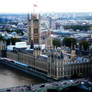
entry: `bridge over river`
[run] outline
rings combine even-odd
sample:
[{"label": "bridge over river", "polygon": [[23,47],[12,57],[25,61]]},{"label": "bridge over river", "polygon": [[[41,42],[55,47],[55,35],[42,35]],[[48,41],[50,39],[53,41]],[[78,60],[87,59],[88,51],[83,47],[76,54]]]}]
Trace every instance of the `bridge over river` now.
[{"label": "bridge over river", "polygon": [[84,92],[88,91],[86,92],[91,92],[92,90],[92,82],[89,81],[84,79],[77,79],[75,80],[71,80],[61,81],[50,83],[43,83],[35,85],[29,85],[28,87],[28,85],[13,87],[11,88],[1,89],[0,92],[51,92],[53,91],[48,91],[51,90],[57,90],[55,91],[52,92],[61,92],[63,89],[73,86],[79,86],[77,87],[84,89],[82,90],[87,90]]}]

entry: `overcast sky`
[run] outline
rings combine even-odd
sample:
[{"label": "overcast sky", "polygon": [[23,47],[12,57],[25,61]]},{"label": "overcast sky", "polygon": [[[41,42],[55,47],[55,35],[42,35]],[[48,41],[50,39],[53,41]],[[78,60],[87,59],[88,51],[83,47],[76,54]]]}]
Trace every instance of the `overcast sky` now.
[{"label": "overcast sky", "polygon": [[30,14],[33,10],[33,4],[37,4],[38,7],[35,8],[35,12],[41,12],[39,13],[44,12],[92,12],[92,0],[0,0],[0,13],[26,13],[30,12]]}]

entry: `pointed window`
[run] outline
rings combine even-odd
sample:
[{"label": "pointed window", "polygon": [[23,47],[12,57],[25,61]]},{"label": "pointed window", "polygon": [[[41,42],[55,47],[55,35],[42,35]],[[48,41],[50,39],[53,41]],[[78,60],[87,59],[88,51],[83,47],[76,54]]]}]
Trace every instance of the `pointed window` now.
[{"label": "pointed window", "polygon": [[38,28],[37,28],[35,29],[34,30],[34,34],[38,34]]},{"label": "pointed window", "polygon": [[39,43],[39,40],[38,39],[34,39],[34,43],[37,44]]}]

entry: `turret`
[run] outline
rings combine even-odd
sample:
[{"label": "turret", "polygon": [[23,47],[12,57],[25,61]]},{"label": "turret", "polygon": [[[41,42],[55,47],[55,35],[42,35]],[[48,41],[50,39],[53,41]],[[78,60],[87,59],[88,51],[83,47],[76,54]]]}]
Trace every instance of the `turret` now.
[{"label": "turret", "polygon": [[56,51],[58,50],[51,49],[49,52],[49,57],[48,61],[49,59],[48,64],[48,76],[53,77],[53,78],[58,80],[60,78],[64,77],[64,73],[63,75],[64,71],[64,60],[63,53],[60,51]]},{"label": "turret", "polygon": [[48,27],[48,33],[45,44],[47,49],[49,49],[53,47],[51,35],[51,33]]}]

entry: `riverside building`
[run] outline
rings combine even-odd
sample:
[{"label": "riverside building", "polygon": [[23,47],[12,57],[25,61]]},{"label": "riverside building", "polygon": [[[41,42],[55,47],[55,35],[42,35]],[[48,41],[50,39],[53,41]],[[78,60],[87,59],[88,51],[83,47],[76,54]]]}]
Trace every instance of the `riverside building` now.
[{"label": "riverside building", "polygon": [[[46,48],[43,52],[41,49],[41,18],[40,14],[38,17],[36,14],[31,14],[31,19],[29,15],[28,16],[28,31],[27,29],[28,35],[28,40],[27,42],[29,46],[30,44],[30,47],[26,46],[24,48],[20,46],[19,48],[15,46],[14,48],[13,46],[13,49],[9,51],[9,48],[6,53],[7,53],[7,57],[17,61],[21,62],[25,64],[27,64],[33,69],[39,72],[45,76],[49,78],[51,78],[57,80],[67,77],[65,78],[69,78],[76,75],[80,76],[80,75],[84,76],[89,75],[92,73],[92,60],[91,62],[90,58],[86,57],[80,57],[76,55],[76,51],[74,50],[71,51],[71,54],[67,53],[68,52],[63,49],[59,49],[61,50],[55,49],[53,48],[52,43],[50,36],[50,32],[48,29],[48,36],[49,34],[46,44],[47,42],[46,46],[47,50]],[[48,42],[50,39],[50,43]],[[45,50],[45,55],[44,53]],[[42,76],[41,78],[43,78]]]}]

